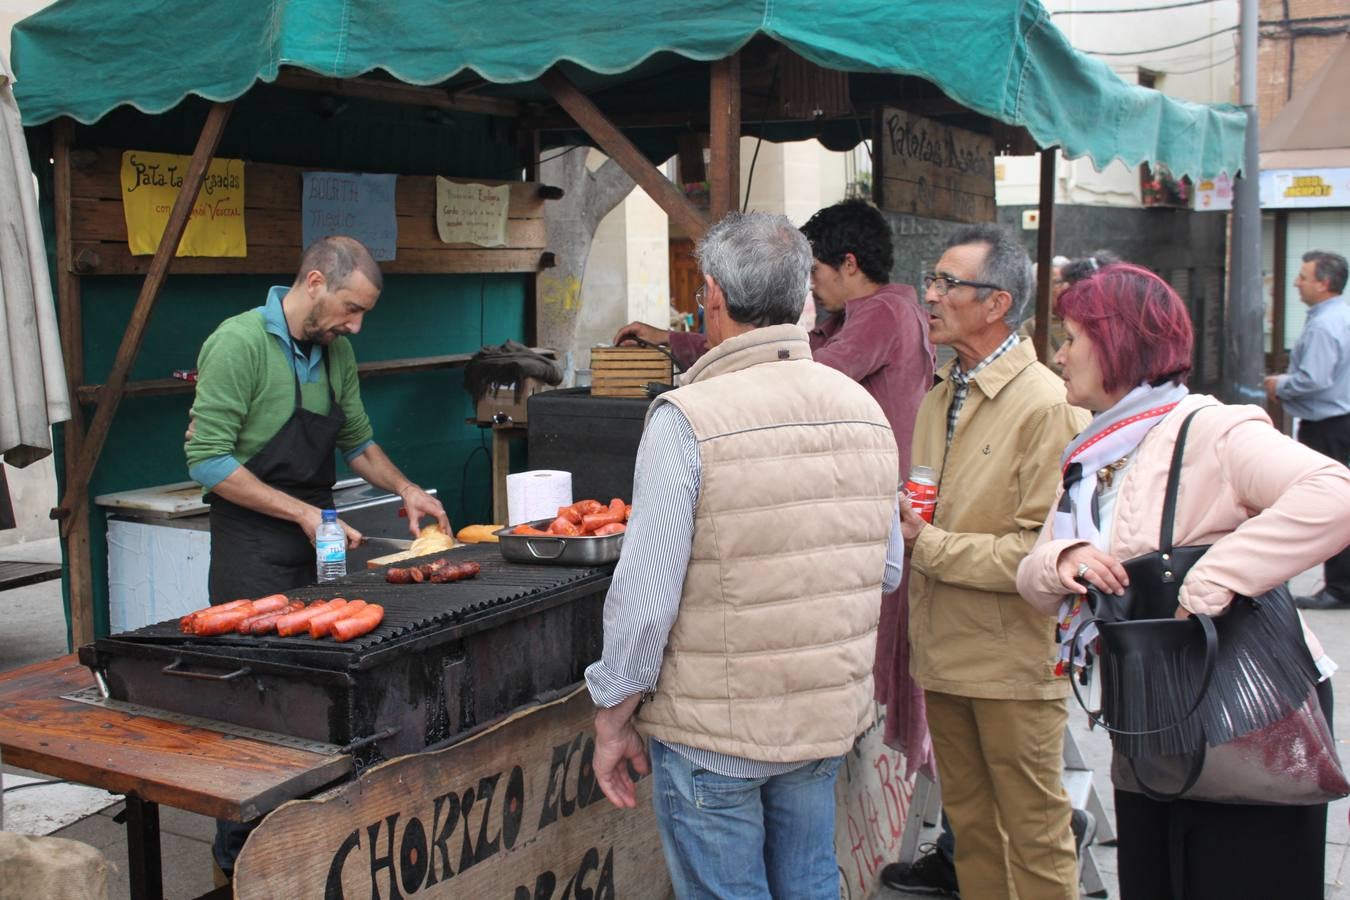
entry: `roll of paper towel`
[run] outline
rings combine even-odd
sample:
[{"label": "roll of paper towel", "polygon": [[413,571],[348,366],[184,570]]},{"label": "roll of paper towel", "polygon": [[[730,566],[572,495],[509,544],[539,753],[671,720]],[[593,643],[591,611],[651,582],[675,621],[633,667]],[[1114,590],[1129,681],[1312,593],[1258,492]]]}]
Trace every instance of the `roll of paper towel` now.
[{"label": "roll of paper towel", "polygon": [[556,517],[558,508],[572,503],[572,477],[570,471],[536,470],[508,475],[506,481],[509,525],[540,519]]}]

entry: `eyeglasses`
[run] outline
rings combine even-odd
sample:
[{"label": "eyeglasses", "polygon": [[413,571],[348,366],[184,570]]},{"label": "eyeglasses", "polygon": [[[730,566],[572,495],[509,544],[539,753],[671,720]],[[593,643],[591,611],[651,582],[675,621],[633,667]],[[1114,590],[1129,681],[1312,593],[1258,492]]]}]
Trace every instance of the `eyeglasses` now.
[{"label": "eyeglasses", "polygon": [[929,273],[923,275],[923,282],[925,293],[931,286],[939,297],[946,297],[952,288],[966,286],[997,291],[1005,290],[996,284],[962,279],[944,274]]},{"label": "eyeglasses", "polygon": [[695,294],[695,300],[699,310],[703,310],[707,286],[705,282],[700,285]]}]

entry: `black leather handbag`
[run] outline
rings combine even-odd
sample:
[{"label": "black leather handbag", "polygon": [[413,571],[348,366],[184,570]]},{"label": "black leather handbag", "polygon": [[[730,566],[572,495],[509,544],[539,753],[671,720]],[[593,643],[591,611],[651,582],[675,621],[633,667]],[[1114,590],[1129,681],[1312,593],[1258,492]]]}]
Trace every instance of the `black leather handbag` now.
[{"label": "black leather handbag", "polygon": [[1342,797],[1350,791],[1315,691],[1319,673],[1303,638],[1301,623],[1286,584],[1253,598],[1237,596],[1224,614],[1176,619],[1179,590],[1186,573],[1209,549],[1208,545],[1173,547],[1173,526],[1186,437],[1197,409],[1186,418],[1178,434],[1166,487],[1158,550],[1123,562],[1130,583],[1123,595],[1107,594],[1088,584],[1088,603],[1093,615],[1076,630],[1073,640],[1077,645],[1088,622],[1096,623],[1098,634],[1097,662],[1101,688],[1101,709],[1089,710],[1073,678],[1074,693],[1094,723],[1110,732],[1115,751],[1129,762],[1128,774],[1142,792],[1156,800],[1198,799],[1216,802],[1308,805]]}]

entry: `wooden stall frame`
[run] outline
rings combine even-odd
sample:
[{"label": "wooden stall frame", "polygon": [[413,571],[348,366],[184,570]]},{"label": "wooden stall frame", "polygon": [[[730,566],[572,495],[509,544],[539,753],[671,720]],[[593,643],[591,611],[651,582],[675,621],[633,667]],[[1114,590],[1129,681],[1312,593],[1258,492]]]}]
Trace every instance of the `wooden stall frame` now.
[{"label": "wooden stall frame", "polygon": [[740,182],[741,80],[740,56],[738,52],[729,57],[711,62],[709,147],[710,153],[710,218],[714,223],[729,213],[740,209]]},{"label": "wooden stall frame", "polygon": [[706,232],[710,224],[702,212],[689,201],[679,189],[654,166],[587,96],[583,93],[555,66],[544,73],[539,80],[559,104],[608,156],[616,161],[670,217],[671,221],[697,240]]},{"label": "wooden stall frame", "polygon": [[[75,400],[65,433],[66,490],[50,516],[60,521],[69,575],[71,642],[78,647],[95,639],[88,487],[122,398],[129,396],[144,396],[191,391],[192,385],[166,378],[132,383],[128,378],[138,355],[149,320],[233,106],[233,101],[211,106],[159,246],[154,254],[105,385],[84,385],[80,266],[73,229],[73,123],[65,118],[54,123],[54,191],[58,308],[68,388]],[[388,84],[361,79],[331,79],[298,70],[286,70],[276,79],[278,87],[325,92],[402,104],[429,105],[450,110],[499,115],[518,115],[519,104],[401,84]],[[361,375],[385,374],[467,365],[469,353],[385,361],[360,366]],[[535,255],[534,272],[551,265],[551,253]],[[86,429],[81,402],[96,404],[93,418]],[[562,191],[540,186],[541,199],[557,199]],[[537,149],[530,164],[537,173]],[[530,270],[513,264],[511,271]]]},{"label": "wooden stall frame", "polygon": [[1038,358],[1044,365],[1050,365],[1054,354],[1050,344],[1052,277],[1052,264],[1054,253],[1054,208],[1056,189],[1056,161],[1058,146],[1040,150],[1040,170],[1037,251],[1037,270],[1033,343]]},{"label": "wooden stall frame", "polygon": [[[131,315],[107,382],[84,440],[78,461],[67,483],[65,493],[54,515],[62,520],[61,534],[68,538],[74,521],[84,516],[88,500],[88,483],[100,456],[132,367],[140,350],[148,323],[169,268],[187,225],[199,191],[233,107],[233,102],[214,104],[209,111],[178,195]],[[70,230],[59,239],[66,247],[65,253],[70,253]],[[72,396],[79,385],[70,385]],[[92,595],[83,602],[92,605]],[[70,198],[68,193],[64,201],[69,206]]]}]

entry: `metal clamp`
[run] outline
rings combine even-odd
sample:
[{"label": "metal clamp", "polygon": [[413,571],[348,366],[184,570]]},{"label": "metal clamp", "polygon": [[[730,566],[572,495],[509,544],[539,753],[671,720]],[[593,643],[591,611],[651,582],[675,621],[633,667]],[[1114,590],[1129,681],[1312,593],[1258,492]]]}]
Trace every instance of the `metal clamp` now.
[{"label": "metal clamp", "polygon": [[202,680],[226,682],[242,677],[250,673],[251,669],[246,665],[226,674],[216,674],[188,671],[181,668],[183,660],[179,657],[161,669],[162,674]]}]

